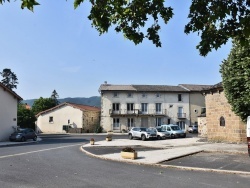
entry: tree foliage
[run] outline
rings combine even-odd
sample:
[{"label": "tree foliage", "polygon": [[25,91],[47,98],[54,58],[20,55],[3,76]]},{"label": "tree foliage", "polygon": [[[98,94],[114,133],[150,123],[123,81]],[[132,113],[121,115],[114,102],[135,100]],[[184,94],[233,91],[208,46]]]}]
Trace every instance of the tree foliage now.
[{"label": "tree foliage", "polygon": [[57,105],[61,102],[58,101],[59,96],[57,92],[55,91],[57,90],[53,90],[53,91],[50,98],[53,98],[51,99],[55,100],[56,105]]},{"label": "tree foliage", "polygon": [[10,89],[13,90],[11,89],[17,88],[17,84],[18,84],[17,80],[18,80],[16,75],[15,73],[10,70],[12,69],[5,68],[1,73],[0,71],[0,75],[4,78],[1,81],[3,85],[4,85]]},{"label": "tree foliage", "polygon": [[248,39],[248,46],[242,46],[240,41],[234,40],[233,43],[233,47],[227,59],[223,61],[221,67],[220,71],[222,75],[223,85],[226,97],[229,103],[232,107],[232,110],[245,122],[247,118],[250,114],[250,44],[250,39]]},{"label": "tree foliage", "polygon": [[[159,20],[163,20],[166,25],[173,15],[173,9],[164,5],[167,0],[88,0],[92,5],[88,18],[92,21],[92,26],[96,28],[100,35],[106,32],[108,32],[109,28],[114,28],[116,32],[121,32],[127,38],[137,44],[141,43],[145,39],[151,40],[157,47],[161,47],[161,42],[159,34],[161,27]],[[184,30],[186,34],[197,32],[201,36],[201,40],[197,46],[197,48],[202,56],[206,56],[212,49],[217,49],[227,42],[231,38],[240,41],[241,45],[246,45],[250,32],[250,0],[192,0],[188,17],[190,19]],[[21,8],[27,8],[32,11],[34,6],[40,4],[34,0],[21,0],[22,3]],[[85,0],[74,0],[74,7],[77,8]],[[1,3],[11,0],[0,0]]]},{"label": "tree foliage", "polygon": [[27,109],[25,104],[20,103],[19,105],[18,103],[17,119],[17,125],[21,127],[22,128],[33,128],[31,129],[35,130],[35,123],[36,119],[35,115],[32,110],[28,109]]},{"label": "tree foliage", "polygon": [[55,100],[51,98],[46,98],[40,97],[39,99],[35,100],[33,106],[32,105],[32,110],[36,115],[41,112],[47,110],[56,106],[57,105]]}]

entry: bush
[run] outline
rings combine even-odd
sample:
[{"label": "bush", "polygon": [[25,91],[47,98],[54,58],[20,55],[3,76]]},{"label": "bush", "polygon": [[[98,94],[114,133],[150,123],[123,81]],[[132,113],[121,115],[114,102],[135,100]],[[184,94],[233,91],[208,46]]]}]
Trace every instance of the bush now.
[{"label": "bush", "polygon": [[135,150],[133,148],[129,147],[126,147],[121,150],[124,152],[131,152],[135,153]]},{"label": "bush", "polygon": [[95,133],[102,133],[103,131],[103,127],[102,127],[99,125],[98,125],[95,130]]}]

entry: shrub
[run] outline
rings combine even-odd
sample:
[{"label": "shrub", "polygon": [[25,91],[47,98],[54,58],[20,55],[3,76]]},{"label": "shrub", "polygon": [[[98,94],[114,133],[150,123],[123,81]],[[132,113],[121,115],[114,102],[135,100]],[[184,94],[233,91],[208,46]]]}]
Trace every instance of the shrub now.
[{"label": "shrub", "polygon": [[129,147],[126,147],[121,150],[124,152],[131,152],[135,153],[135,150],[133,148]]}]

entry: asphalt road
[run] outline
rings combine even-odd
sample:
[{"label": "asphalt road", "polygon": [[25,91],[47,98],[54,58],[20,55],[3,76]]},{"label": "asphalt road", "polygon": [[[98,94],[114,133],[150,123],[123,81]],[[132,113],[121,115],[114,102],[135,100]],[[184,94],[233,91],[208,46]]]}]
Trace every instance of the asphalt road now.
[{"label": "asphalt road", "polygon": [[[34,144],[19,145],[4,147],[0,148],[0,188],[16,188],[51,187],[55,188],[58,187],[62,188],[75,187],[92,187],[96,188],[103,187],[113,188],[120,187],[129,187],[133,188],[140,187],[159,187],[198,188],[202,187],[207,188],[213,187],[227,188],[244,187],[248,188],[250,183],[250,177],[230,174],[222,174],[207,172],[185,171],[176,169],[172,169],[122,163],[112,161],[102,160],[88,156],[80,151],[80,146],[88,141],[92,136],[74,135],[44,135],[41,142]],[[103,140],[106,136],[95,136],[95,140]],[[119,136],[115,138],[123,138],[127,139],[127,137]]]}]

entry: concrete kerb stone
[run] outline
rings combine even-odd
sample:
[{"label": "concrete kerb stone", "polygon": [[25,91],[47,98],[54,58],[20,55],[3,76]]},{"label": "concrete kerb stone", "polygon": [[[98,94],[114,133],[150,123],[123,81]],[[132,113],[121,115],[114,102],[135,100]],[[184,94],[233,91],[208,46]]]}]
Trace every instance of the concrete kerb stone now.
[{"label": "concrete kerb stone", "polygon": [[[114,159],[97,155],[96,155],[85,150],[81,145],[80,150],[90,156],[104,160],[108,160],[113,161],[126,163],[131,164],[142,165],[149,166],[153,166],[163,168],[172,168],[181,170],[192,171],[212,172],[220,173],[245,175],[250,175],[250,172],[241,171],[225,170],[214,169],[206,168],[188,167],[183,166],[167,165],[156,163],[158,164],[154,164],[139,162],[135,160],[131,160],[127,159],[127,160]],[[177,158],[180,158],[188,155],[184,155]],[[193,153],[189,155],[196,154],[194,153]],[[170,159],[173,160],[174,158]]]},{"label": "concrete kerb stone", "polygon": [[[146,161],[141,162],[143,161],[124,159],[120,159],[119,153],[115,153],[110,155],[109,154],[105,155],[102,156],[93,154],[85,150],[84,147],[88,147],[91,145],[87,144],[81,146],[81,150],[90,156],[101,159],[127,163],[139,165],[143,165],[156,166],[164,168],[175,168],[183,170],[200,171],[211,172],[224,173],[233,174],[250,175],[250,172],[241,171],[227,170],[220,170],[216,169],[191,167],[177,166],[170,165],[160,164],[159,163],[191,155],[201,152],[221,152],[225,153],[242,154],[246,154],[246,152],[240,151],[240,150],[244,149],[245,145],[237,145],[233,147],[229,145],[225,144],[223,148],[222,149],[220,144],[215,144],[204,142],[200,144],[199,144],[194,143],[190,145],[188,145],[189,147],[188,151],[191,151],[189,153],[185,152],[183,156],[182,153],[180,153],[174,157],[168,156],[167,160],[158,161],[154,163]],[[106,143],[108,142],[103,142],[101,141],[98,146],[97,144],[96,146],[103,147],[108,146],[110,147],[115,146],[126,146],[128,143],[130,147],[137,146],[138,146],[138,142],[137,144],[135,144],[132,139],[132,142],[124,142],[120,145],[122,143],[120,142],[116,143],[112,141],[113,142]],[[156,144],[157,148],[166,150],[170,150],[173,148],[178,150],[184,149],[187,145],[184,144],[182,145],[177,144],[171,145],[171,141],[170,144],[167,149],[165,144],[164,147]],[[149,142],[140,142],[140,146],[151,147]],[[194,153],[191,149],[190,148],[194,148]],[[196,147],[197,151],[195,151]]]}]

